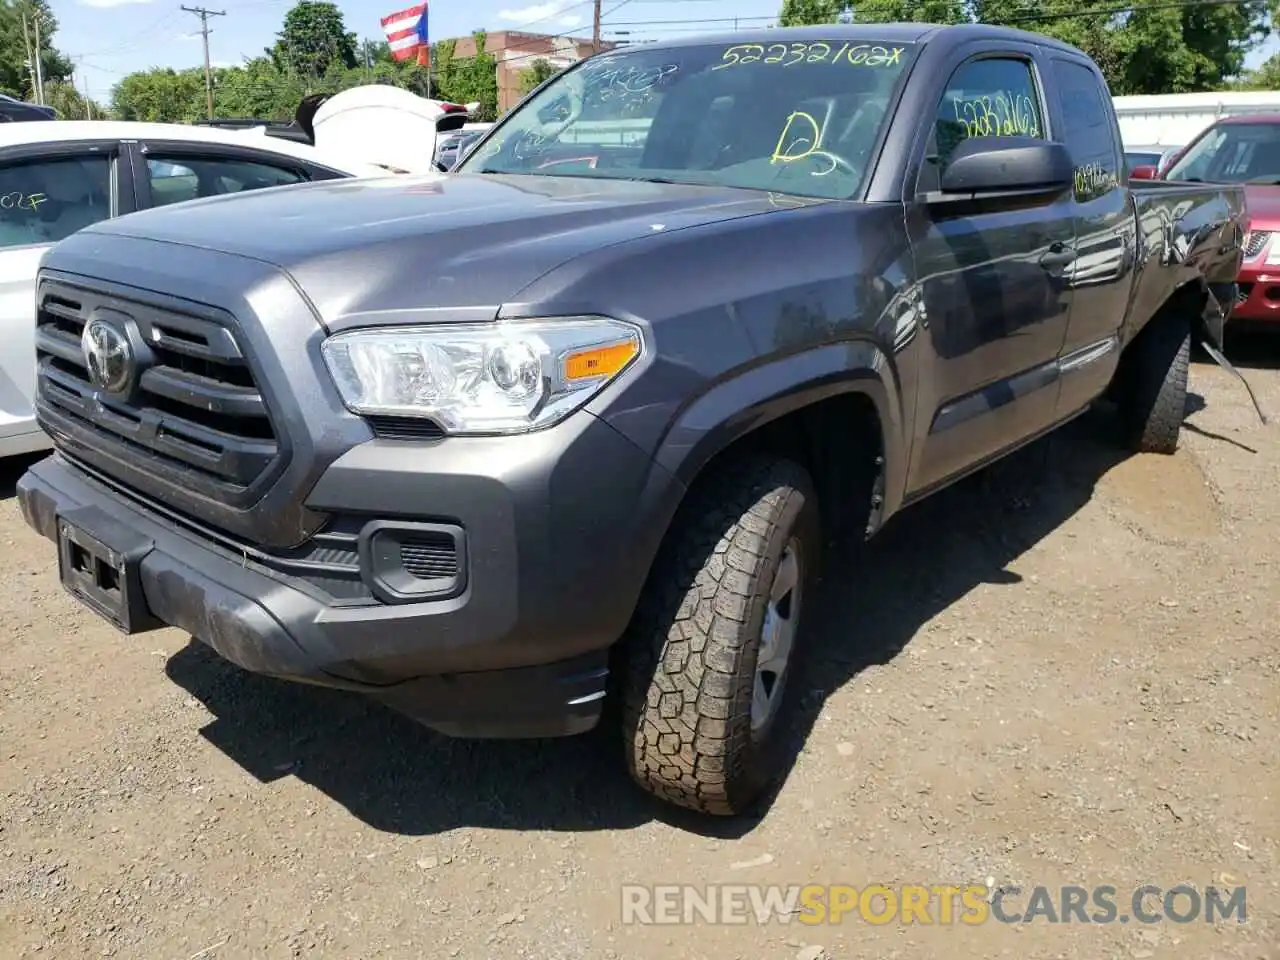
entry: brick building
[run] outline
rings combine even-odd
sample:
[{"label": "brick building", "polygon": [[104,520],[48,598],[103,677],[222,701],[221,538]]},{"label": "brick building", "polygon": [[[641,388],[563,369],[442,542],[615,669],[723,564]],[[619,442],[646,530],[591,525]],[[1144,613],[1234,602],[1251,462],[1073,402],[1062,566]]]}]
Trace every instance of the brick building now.
[{"label": "brick building", "polygon": [[[536,59],[543,59],[562,69],[592,54],[592,43],[590,39],[563,37],[516,31],[498,31],[487,34],[485,48],[497,61],[498,110],[500,114],[508,110],[521,99],[520,74],[531,66]],[[469,36],[455,40],[454,58],[464,59],[476,56],[475,38]],[[601,41],[601,50],[613,49],[617,44]]]}]

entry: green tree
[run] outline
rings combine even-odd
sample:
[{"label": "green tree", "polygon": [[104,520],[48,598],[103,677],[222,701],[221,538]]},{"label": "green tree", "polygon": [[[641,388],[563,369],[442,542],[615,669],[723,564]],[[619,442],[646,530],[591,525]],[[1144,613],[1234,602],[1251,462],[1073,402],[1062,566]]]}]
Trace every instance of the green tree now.
[{"label": "green tree", "polygon": [[[1242,83],[1272,83],[1267,73],[1254,80],[1241,80],[1246,56],[1268,36],[1280,11],[1280,0],[1247,0],[1220,4],[1190,3],[1180,7],[1163,6],[1109,13],[1088,13],[1089,9],[1111,10],[1120,5],[1082,0],[858,0],[783,0],[779,19],[782,26],[836,22],[843,17],[859,22],[913,21],[942,23],[977,22],[1006,25],[1054,37],[1085,50],[1100,66],[1114,95],[1192,92],[1217,89]],[[1280,68],[1272,79],[1280,82]]]},{"label": "green tree", "polygon": [[342,13],[334,3],[317,0],[300,0],[285,16],[283,26],[275,45],[266,52],[278,70],[314,80],[324,76],[335,69],[351,69],[357,65],[356,46],[356,34],[347,32]]},{"label": "green tree", "polygon": [[72,77],[73,64],[52,45],[59,25],[47,0],[0,0],[0,91],[28,100],[35,99],[35,72],[26,66],[35,44],[35,20],[39,18],[40,50],[40,63],[46,85],[66,81]]},{"label": "green tree", "polygon": [[127,75],[114,87],[112,95],[113,112],[118,119],[132,121],[165,122],[192,122],[204,118],[206,112],[203,68],[195,68],[179,71],[168,68],[154,68]]},{"label": "green tree", "polygon": [[871,2],[854,3],[847,13],[853,22],[877,23],[912,22],[948,24],[970,22],[968,4],[962,0],[871,0]]},{"label": "green tree", "polygon": [[215,115],[224,118],[250,118],[286,121],[292,119],[302,98],[307,94],[307,84],[303,79],[280,72],[268,58],[262,57],[246,61],[243,65],[215,71]]},{"label": "green tree", "polygon": [[45,85],[45,103],[56,110],[61,118],[70,120],[93,119],[108,119],[108,112],[99,104],[91,100],[86,100],[71,82],[56,81]]},{"label": "green tree", "polygon": [[1247,90],[1260,90],[1273,91],[1280,90],[1280,53],[1270,57],[1256,68],[1246,73],[1234,84],[1237,88]]},{"label": "green tree", "polygon": [[845,0],[784,0],[779,17],[779,26],[783,27],[835,23],[847,5]]},{"label": "green tree", "polygon": [[560,69],[546,59],[539,58],[534,60],[530,66],[520,72],[518,80],[518,88],[521,95],[526,95],[544,82],[559,73]]},{"label": "green tree", "polygon": [[486,52],[486,31],[478,31],[473,35],[477,52],[474,57],[456,58],[454,44],[448,40],[437,45],[436,51],[439,61],[434,71],[436,77],[435,96],[459,103],[479,102],[481,106],[475,119],[483,121],[496,120],[498,98],[496,57]]}]

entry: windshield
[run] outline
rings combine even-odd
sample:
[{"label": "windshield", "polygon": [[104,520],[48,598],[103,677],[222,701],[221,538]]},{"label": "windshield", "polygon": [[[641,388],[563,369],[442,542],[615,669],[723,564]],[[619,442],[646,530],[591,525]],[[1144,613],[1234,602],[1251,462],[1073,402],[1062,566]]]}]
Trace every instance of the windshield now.
[{"label": "windshield", "polygon": [[1280,183],[1280,123],[1218,123],[1197,140],[1165,174],[1166,180],[1236,183]]},{"label": "windshield", "polygon": [[859,191],[894,92],[914,53],[913,44],[834,41],[695,45],[663,49],[635,49],[595,56],[557,77],[507,119],[455,169],[459,172],[591,177],[718,185],[823,198],[846,198]]}]

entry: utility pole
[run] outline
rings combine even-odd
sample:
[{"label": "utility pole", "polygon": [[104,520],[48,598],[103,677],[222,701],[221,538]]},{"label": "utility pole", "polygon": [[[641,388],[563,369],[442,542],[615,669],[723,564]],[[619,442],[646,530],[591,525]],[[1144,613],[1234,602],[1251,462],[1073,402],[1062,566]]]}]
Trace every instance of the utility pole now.
[{"label": "utility pole", "polygon": [[27,15],[23,11],[22,18],[22,23],[25,49],[27,54],[25,64],[28,75],[31,79],[33,95],[33,100],[38,99],[38,94],[36,90],[35,75],[35,60],[31,45],[31,39]]},{"label": "utility pole", "polygon": [[214,115],[213,96],[213,88],[208,36],[209,34],[208,18],[212,16],[224,16],[226,11],[214,11],[201,7],[188,7],[184,5],[180,9],[198,16],[201,21],[201,32],[203,41],[205,68],[208,119],[212,120]]},{"label": "utility pole", "polygon": [[602,0],[594,0],[593,35],[593,53],[599,53],[601,49],[601,30]]},{"label": "utility pole", "polygon": [[36,81],[37,103],[43,106],[45,102],[43,82],[40,28],[41,11],[37,8],[33,11],[34,49],[33,59]]}]

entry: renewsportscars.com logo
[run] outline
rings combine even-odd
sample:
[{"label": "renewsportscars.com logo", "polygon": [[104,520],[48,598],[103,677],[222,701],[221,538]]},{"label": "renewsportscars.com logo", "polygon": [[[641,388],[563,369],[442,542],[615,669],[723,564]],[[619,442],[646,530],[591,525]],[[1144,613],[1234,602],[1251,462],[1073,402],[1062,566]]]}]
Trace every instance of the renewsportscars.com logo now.
[{"label": "renewsportscars.com logo", "polygon": [[622,890],[622,923],[644,925],[685,924],[836,924],[848,921],[876,924],[979,925],[993,921],[1006,924],[1044,923],[1123,924],[1247,922],[1246,887],[1197,889],[1188,883],[1165,888],[1148,884],[1123,892],[1111,885],[1034,887],[945,884],[871,885],[862,888],[846,885],[777,886],[738,884],[698,886],[692,885],[624,886]]}]

